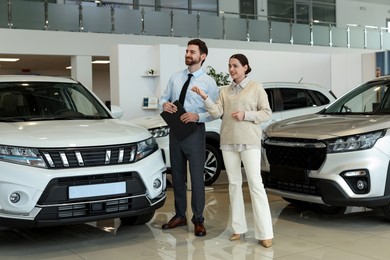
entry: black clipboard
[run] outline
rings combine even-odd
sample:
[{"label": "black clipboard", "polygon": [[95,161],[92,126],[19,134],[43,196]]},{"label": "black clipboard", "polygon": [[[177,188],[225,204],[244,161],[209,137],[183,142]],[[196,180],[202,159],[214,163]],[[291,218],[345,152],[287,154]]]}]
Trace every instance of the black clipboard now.
[{"label": "black clipboard", "polygon": [[180,140],[184,139],[196,130],[197,127],[195,123],[192,122],[188,123],[184,123],[180,120],[180,116],[186,112],[182,105],[181,104],[177,99],[175,102],[172,102],[176,105],[177,109],[177,113],[171,113],[164,111],[160,114],[161,116],[168,125],[170,127],[170,131]]}]

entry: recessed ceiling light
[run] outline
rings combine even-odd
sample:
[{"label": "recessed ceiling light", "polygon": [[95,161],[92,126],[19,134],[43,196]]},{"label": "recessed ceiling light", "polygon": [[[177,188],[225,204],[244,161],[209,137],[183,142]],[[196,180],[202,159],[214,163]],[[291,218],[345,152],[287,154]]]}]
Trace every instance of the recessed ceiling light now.
[{"label": "recessed ceiling light", "polygon": [[19,58],[0,58],[0,62],[15,62],[19,60]]},{"label": "recessed ceiling light", "polygon": [[107,64],[111,62],[108,60],[96,60],[91,62],[94,64]]},{"label": "recessed ceiling light", "polygon": [[73,67],[70,66],[68,66],[64,69],[71,69]]}]

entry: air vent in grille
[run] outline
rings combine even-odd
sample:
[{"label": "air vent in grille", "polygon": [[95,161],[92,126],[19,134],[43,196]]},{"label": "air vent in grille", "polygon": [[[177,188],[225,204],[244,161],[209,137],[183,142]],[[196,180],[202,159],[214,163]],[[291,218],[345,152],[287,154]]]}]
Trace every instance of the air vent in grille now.
[{"label": "air vent in grille", "polygon": [[107,146],[98,147],[76,148],[68,148],[44,149],[40,149],[40,152],[50,168],[86,167],[107,165],[111,164],[115,164],[130,163],[134,162],[136,151],[137,153],[137,148],[136,144],[125,144],[127,145]]},{"label": "air vent in grille", "polygon": [[324,162],[326,158],[326,147],[322,142],[320,147],[318,144],[321,142],[315,140],[301,139],[269,138],[271,142],[267,143],[265,140],[264,145],[266,152],[267,158],[270,164],[280,165],[285,166],[303,169],[312,170],[317,170],[321,167]]}]

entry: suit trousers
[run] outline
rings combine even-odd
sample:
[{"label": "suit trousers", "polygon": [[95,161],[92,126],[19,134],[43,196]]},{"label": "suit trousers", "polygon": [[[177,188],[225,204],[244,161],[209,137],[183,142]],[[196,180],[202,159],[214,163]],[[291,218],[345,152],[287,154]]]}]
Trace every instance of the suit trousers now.
[{"label": "suit trousers", "polygon": [[205,192],[204,175],[205,153],[205,125],[202,123],[197,123],[197,128],[191,135],[180,141],[176,138],[172,132],[170,133],[169,138],[170,155],[174,196],[176,215],[180,217],[186,217],[187,201],[187,188],[186,184],[187,172],[187,162],[188,162],[192,187],[191,188],[191,206],[193,214],[191,221],[194,223],[203,223],[204,221],[203,213],[205,205]]},{"label": "suit trousers", "polygon": [[254,220],[255,238],[259,240],[272,239],[273,237],[273,232],[272,219],[267,195],[262,181],[261,172],[261,153],[259,149],[250,149],[239,152],[231,151],[222,151],[229,183],[229,193],[231,208],[231,215],[232,227],[235,234],[242,234],[248,232],[242,188],[242,173],[241,160],[243,162],[249,188]]}]

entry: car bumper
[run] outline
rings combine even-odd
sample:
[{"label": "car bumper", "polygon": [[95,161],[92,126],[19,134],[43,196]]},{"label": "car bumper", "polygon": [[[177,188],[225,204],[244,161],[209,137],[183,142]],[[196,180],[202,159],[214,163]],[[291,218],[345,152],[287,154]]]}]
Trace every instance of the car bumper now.
[{"label": "car bumper", "polygon": [[[368,150],[336,154],[328,154],[324,165],[317,171],[309,171],[306,182],[298,181],[294,181],[285,179],[273,178],[267,159],[263,157],[262,173],[264,184],[269,193],[283,197],[303,201],[338,206],[360,206],[373,207],[387,205],[390,203],[390,178],[386,178],[390,173],[389,163],[390,159],[388,155],[375,148]],[[351,172],[361,170],[367,173],[364,180],[368,187],[365,191],[361,192],[354,186],[361,177],[345,177],[345,173]]]},{"label": "car bumper", "polygon": [[[166,196],[166,170],[160,150],[144,159],[132,164],[114,165],[109,165],[101,167],[81,167],[69,169],[46,169],[30,167],[15,164],[0,162],[1,175],[0,182],[0,226],[43,226],[87,222],[102,219],[133,216],[151,212],[164,204]],[[18,202],[10,202],[10,196],[16,193],[21,197]],[[160,180],[161,185],[155,188],[155,180]]]}]

